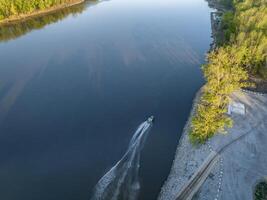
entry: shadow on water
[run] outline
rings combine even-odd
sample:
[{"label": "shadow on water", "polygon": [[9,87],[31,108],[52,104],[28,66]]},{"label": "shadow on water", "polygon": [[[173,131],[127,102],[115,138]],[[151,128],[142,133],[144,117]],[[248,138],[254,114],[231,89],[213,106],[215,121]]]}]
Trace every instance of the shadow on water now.
[{"label": "shadow on water", "polygon": [[12,40],[27,34],[34,30],[42,29],[43,28],[48,25],[55,23],[62,20],[71,15],[74,16],[80,14],[84,11],[89,7],[90,7],[95,5],[100,2],[96,0],[92,0],[88,1],[85,1],[87,2],[81,4],[66,8],[47,14],[42,15],[29,18],[26,19],[22,21],[12,22],[12,23],[0,26],[0,42],[3,41],[7,41]]}]

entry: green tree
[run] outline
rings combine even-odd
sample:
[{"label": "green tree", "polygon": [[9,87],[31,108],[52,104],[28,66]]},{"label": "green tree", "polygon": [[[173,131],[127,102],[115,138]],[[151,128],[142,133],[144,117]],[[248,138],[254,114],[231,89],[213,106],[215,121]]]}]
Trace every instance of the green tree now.
[{"label": "green tree", "polygon": [[202,67],[205,78],[207,82],[203,88],[203,93],[196,111],[195,115],[192,120],[191,127],[190,137],[193,142],[204,142],[218,132],[225,132],[225,128],[232,125],[231,119],[226,115],[227,107],[230,101],[230,96],[233,92],[238,90],[243,87],[253,86],[248,81],[250,77],[255,76],[267,79],[267,4],[266,0],[222,0],[221,2],[231,5],[231,11],[225,12],[222,18],[221,27],[224,37],[222,43],[221,41],[217,48],[210,52],[208,56],[208,63]]},{"label": "green tree", "polygon": [[37,11],[42,10],[60,5],[76,2],[80,0],[0,0],[0,20],[6,19],[18,16],[22,14],[28,14]]},{"label": "green tree", "polygon": [[230,94],[242,87],[246,87],[250,85],[247,81],[248,79],[248,74],[246,70],[241,66],[241,62],[240,55],[241,54],[236,51],[240,52],[236,46],[231,47],[227,46],[225,47],[220,47],[219,49],[215,50],[208,55],[208,63],[202,67],[205,78],[207,82],[203,89],[203,93],[195,115],[193,118],[192,123],[190,137],[193,142],[205,142],[209,138],[213,136],[217,132],[225,132],[225,128],[231,126],[232,122],[230,118],[225,114],[227,110],[227,106],[230,101]]}]

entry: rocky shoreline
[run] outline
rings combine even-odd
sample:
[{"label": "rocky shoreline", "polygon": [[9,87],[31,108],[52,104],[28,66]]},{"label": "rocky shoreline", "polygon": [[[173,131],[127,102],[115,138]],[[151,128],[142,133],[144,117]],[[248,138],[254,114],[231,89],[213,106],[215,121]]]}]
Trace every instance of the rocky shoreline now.
[{"label": "rocky shoreline", "polygon": [[177,195],[182,188],[192,176],[194,173],[208,156],[211,150],[207,144],[197,146],[193,146],[189,139],[189,133],[191,124],[191,120],[195,112],[198,103],[201,96],[201,88],[197,93],[193,103],[192,109],[188,120],[185,126],[178,145],[173,163],[169,176],[163,186],[159,195],[158,200],[172,200],[176,199]]},{"label": "rocky shoreline", "polygon": [[[247,110],[245,116],[239,115],[231,115],[234,122],[234,127],[228,130],[228,135],[218,134],[203,145],[193,146],[189,140],[189,131],[193,114],[195,113],[196,107],[201,97],[201,89],[196,95],[189,118],[185,126],[177,148],[175,156],[170,173],[161,190],[158,200],[172,200],[177,199],[177,196],[184,186],[190,179],[209,155],[212,151],[220,152],[220,158],[203,184],[193,198],[195,200],[217,200],[221,199],[226,200],[248,200],[253,199],[253,193],[255,184],[260,180],[266,178],[267,172],[267,157],[267,152],[264,143],[267,143],[267,135],[264,134],[267,127],[266,115],[267,111],[267,95],[244,90],[234,93],[231,98],[235,102],[243,104]],[[209,6],[217,10],[211,13],[211,23],[213,43],[211,45],[211,50],[216,48],[218,40],[220,36],[220,26],[221,16],[226,9],[215,0],[208,0]],[[232,143],[236,145],[230,145],[224,153],[219,151],[223,147]],[[259,90],[262,92],[266,90]]]},{"label": "rocky shoreline", "polygon": [[[191,123],[192,118],[194,114],[198,103],[201,96],[201,88],[197,93],[193,101],[193,105],[187,122],[184,128],[180,139],[178,145],[175,156],[170,173],[162,188],[158,198],[158,200],[172,200],[177,198],[177,195],[182,188],[193,175],[204,161],[209,155],[212,150],[211,146],[207,143],[202,145],[197,146],[193,146],[189,140],[189,134]],[[220,25],[220,17],[225,9],[218,4],[216,0],[208,0],[209,7],[216,9],[217,11],[211,12],[211,23],[212,35],[213,41],[210,46],[210,50],[216,48],[219,27]]]},{"label": "rocky shoreline", "polygon": [[234,93],[231,98],[233,102],[242,103],[246,109],[245,115],[233,114],[231,116],[234,122],[234,126],[227,130],[228,134],[219,134],[214,137],[202,145],[194,146],[190,143],[189,137],[190,123],[200,97],[201,97],[201,89],[196,95],[188,122],[186,124],[177,148],[171,171],[159,194],[158,200],[176,200],[179,193],[197,171],[209,155],[213,152],[218,152],[220,157],[219,161],[215,165],[201,187],[194,195],[193,200],[217,200],[221,199],[226,200],[249,200],[253,199],[255,185],[261,180],[267,179],[267,153],[266,149],[267,137],[266,131],[267,127],[267,94],[262,94],[244,90]]}]

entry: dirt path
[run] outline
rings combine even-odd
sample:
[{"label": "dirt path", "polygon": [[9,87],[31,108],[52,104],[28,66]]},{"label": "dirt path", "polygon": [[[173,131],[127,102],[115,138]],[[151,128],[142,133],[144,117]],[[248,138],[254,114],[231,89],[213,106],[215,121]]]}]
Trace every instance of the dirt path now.
[{"label": "dirt path", "polygon": [[233,128],[229,129],[226,135],[220,134],[211,139],[207,144],[197,147],[193,147],[189,141],[186,129],[179,145],[177,151],[170,175],[162,188],[159,198],[164,200],[175,199],[179,193],[197,171],[213,149],[220,153],[220,160],[211,171],[211,173],[201,187],[194,199],[205,200],[223,199],[224,200],[249,200],[253,199],[253,195],[254,185],[260,180],[267,177],[267,101],[267,95],[261,95],[250,93],[238,92],[233,95],[232,100],[245,104],[246,108],[246,115],[242,116],[237,114],[233,115],[234,124]]}]

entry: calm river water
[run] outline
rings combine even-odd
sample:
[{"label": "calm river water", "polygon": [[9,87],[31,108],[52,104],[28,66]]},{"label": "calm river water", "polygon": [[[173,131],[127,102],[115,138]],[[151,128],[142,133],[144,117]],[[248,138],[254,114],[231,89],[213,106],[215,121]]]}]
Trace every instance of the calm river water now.
[{"label": "calm river water", "polygon": [[205,0],[111,0],[99,2],[90,2],[46,16],[26,21],[22,23],[0,28],[0,192],[0,200],[84,200],[89,199],[97,182],[124,154],[137,127],[151,115],[155,115],[155,121],[141,153],[139,177],[141,185],[139,199],[144,200],[156,199],[162,185],[168,175],[181,132],[189,114],[194,96],[203,83],[200,67],[211,42],[210,14],[211,10]]}]

